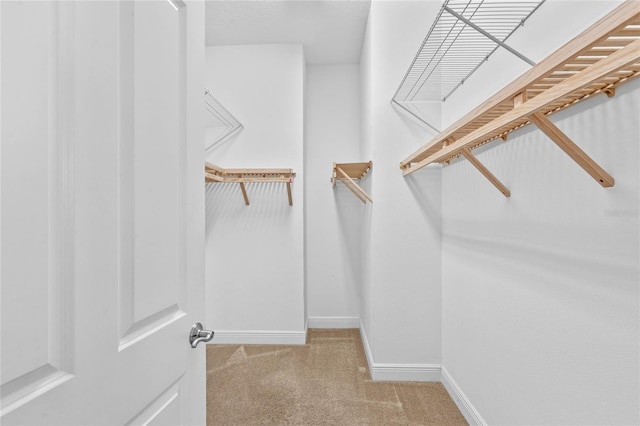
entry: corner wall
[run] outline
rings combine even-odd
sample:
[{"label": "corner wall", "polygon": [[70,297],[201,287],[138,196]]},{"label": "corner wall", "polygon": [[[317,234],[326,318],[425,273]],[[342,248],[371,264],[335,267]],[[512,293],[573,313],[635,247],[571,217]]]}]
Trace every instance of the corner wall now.
[{"label": "corner wall", "polygon": [[360,283],[361,279],[360,254],[361,224],[360,215],[364,205],[345,187],[339,183],[333,188],[330,182],[333,162],[361,162],[369,159],[360,157],[359,148],[360,131],[359,124],[359,65],[307,65],[305,101],[305,225],[305,236],[308,318],[310,328],[358,328],[360,319]]},{"label": "corner wall", "polygon": [[[361,158],[373,159],[373,114],[371,101],[373,88],[372,73],[372,23],[373,17],[370,11],[364,38],[360,60],[360,92],[360,114],[359,123],[360,129],[359,152]],[[373,300],[371,286],[371,215],[373,206],[370,204],[361,210],[360,221],[362,226],[360,239],[360,266],[361,270],[360,289],[360,329],[364,345],[371,350],[370,343],[365,341],[366,332],[373,336],[375,332],[373,321]],[[373,181],[375,177],[375,168],[370,174],[363,187],[368,194],[372,194]],[[368,357],[369,367],[372,360]]]},{"label": "corner wall", "polygon": [[[510,134],[509,139],[475,151],[477,158],[511,190],[511,198],[504,198],[469,162],[457,160],[442,170],[443,359],[444,379],[460,393],[471,422],[494,424],[639,424],[639,373],[639,239],[638,220],[639,198],[639,151],[640,81],[636,80],[618,88],[615,98],[599,95],[551,116],[551,120],[616,179],[614,188],[602,188],[539,130],[530,125]],[[579,11],[575,2],[546,2],[512,42],[524,53],[539,60],[616,6],[617,2],[580,2]],[[487,85],[500,88],[516,75],[499,77],[490,70],[518,68],[518,59],[504,55],[492,59],[444,107],[445,121],[452,122],[487,95]],[[572,22],[567,26],[555,27],[554,22],[570,14]]]},{"label": "corner wall", "polygon": [[211,93],[243,123],[244,129],[209,155],[206,160],[225,168],[293,168],[297,175],[292,186],[293,206],[289,206],[285,184],[280,183],[246,184],[251,206],[245,206],[238,184],[208,184],[206,195],[207,218],[206,239],[207,327],[217,330],[214,343],[274,343],[301,344],[305,343],[303,228],[304,203],[303,194],[304,179],[303,160],[304,57],[301,45],[247,45],[247,46],[206,47],[206,84]]},{"label": "corner wall", "polygon": [[439,380],[441,352],[440,229],[440,168],[427,168],[407,179],[403,178],[398,161],[434,136],[391,106],[390,101],[424,36],[430,22],[439,10],[440,2],[373,1],[362,56],[362,151],[372,155],[373,170],[370,188],[374,202],[364,214],[366,226],[363,236],[363,325],[362,330],[373,378],[377,380]]}]

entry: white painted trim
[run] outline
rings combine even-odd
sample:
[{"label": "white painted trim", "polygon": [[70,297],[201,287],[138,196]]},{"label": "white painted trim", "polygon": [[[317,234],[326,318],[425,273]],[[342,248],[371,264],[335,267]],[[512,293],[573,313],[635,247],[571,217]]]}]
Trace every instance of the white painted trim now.
[{"label": "white painted trim", "polygon": [[282,345],[304,345],[306,342],[306,331],[281,331],[259,330],[243,331],[245,330],[216,330],[213,340],[209,343],[216,344],[259,344]]},{"label": "white painted trim", "polygon": [[438,364],[402,364],[376,363],[370,368],[372,380],[377,381],[405,381],[428,382],[439,382],[441,379],[441,366]]},{"label": "white painted trim", "polygon": [[368,338],[364,327],[364,325],[361,320],[360,323],[360,331],[361,339],[363,344],[366,357],[370,373],[372,371],[373,359],[371,348],[369,344]]},{"label": "white painted trim", "polygon": [[486,426],[487,424],[481,416],[477,409],[473,405],[458,385],[448,373],[446,368],[442,367],[441,380],[444,386],[451,397],[467,421],[471,425]]},{"label": "white painted trim", "polygon": [[441,366],[438,364],[406,364],[384,363],[376,363],[373,359],[371,348],[362,322],[360,325],[360,332],[372,380],[377,381],[408,381],[431,382],[436,382],[441,380]]},{"label": "white painted trim", "polygon": [[339,329],[345,329],[360,328],[360,317],[344,317],[308,317],[308,327],[311,328]]}]

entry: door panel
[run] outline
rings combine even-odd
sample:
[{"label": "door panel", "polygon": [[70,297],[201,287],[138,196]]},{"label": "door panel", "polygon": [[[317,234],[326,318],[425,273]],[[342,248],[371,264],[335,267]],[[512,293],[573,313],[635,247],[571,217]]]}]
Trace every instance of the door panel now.
[{"label": "door panel", "polygon": [[182,293],[184,282],[184,202],[181,198],[184,191],[184,132],[181,125],[184,120],[184,107],[180,101],[184,95],[184,62],[181,58],[184,53],[181,19],[183,8],[177,8],[169,2],[147,3],[139,2],[134,5],[135,30],[133,39],[135,51],[133,71],[135,75],[134,145],[134,195],[136,232],[134,245],[135,273],[134,320],[139,321],[177,304],[176,298]]},{"label": "door panel", "polygon": [[45,389],[50,389],[71,378],[73,353],[70,318],[74,315],[71,303],[72,265],[68,233],[70,213],[68,171],[66,167],[69,148],[63,129],[58,126],[58,115],[65,97],[51,82],[57,78],[57,63],[60,37],[58,23],[58,4],[7,3],[3,8],[1,28],[24,42],[19,46],[2,36],[2,79],[14,84],[2,84],[2,153],[1,162],[2,226],[2,246],[1,281],[13,283],[2,287],[2,323],[1,377],[2,411],[8,411],[35,398]]},{"label": "door panel", "polygon": [[182,424],[181,416],[180,397],[180,387],[178,383],[174,383],[157,397],[130,421],[126,423],[127,426],[148,425],[165,425],[169,426]]},{"label": "door panel", "polygon": [[202,2],[155,1],[137,2],[0,2],[2,71],[0,84],[2,148],[0,153],[2,337],[2,424],[90,425],[109,424],[204,424],[204,345],[192,350],[187,340],[191,325],[204,318],[204,203],[201,95],[203,86],[204,30]]},{"label": "door panel", "polygon": [[186,299],[185,254],[185,171],[186,149],[184,124],[186,120],[184,101],[186,95],[184,3],[177,4],[164,2],[120,3],[119,58],[119,118],[121,125],[119,140],[119,186],[120,302],[121,348],[125,348],[137,339],[184,316]]}]

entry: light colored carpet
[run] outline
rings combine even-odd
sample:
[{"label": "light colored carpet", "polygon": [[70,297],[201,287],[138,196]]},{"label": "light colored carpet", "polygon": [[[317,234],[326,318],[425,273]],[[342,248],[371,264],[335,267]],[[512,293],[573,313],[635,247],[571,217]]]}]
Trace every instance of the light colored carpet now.
[{"label": "light colored carpet", "polygon": [[307,345],[301,346],[251,345],[207,345],[207,421],[208,425],[358,425],[467,425],[465,420],[441,383],[393,382],[375,382],[371,381],[358,329],[342,330],[311,329],[308,333]]}]

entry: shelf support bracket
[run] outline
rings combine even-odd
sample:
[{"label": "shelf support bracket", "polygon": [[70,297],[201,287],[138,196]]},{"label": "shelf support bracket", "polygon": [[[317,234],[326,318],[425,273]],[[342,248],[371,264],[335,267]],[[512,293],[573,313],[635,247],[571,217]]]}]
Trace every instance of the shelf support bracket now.
[{"label": "shelf support bracket", "polygon": [[337,174],[335,168],[336,170],[336,162],[333,162],[333,172],[331,180],[332,187],[335,187],[336,185]]},{"label": "shelf support bracket", "polygon": [[343,184],[346,187],[361,201],[365,204],[366,204],[366,199],[355,190],[353,188],[349,183],[348,181],[343,178],[339,176],[338,177],[338,178]]},{"label": "shelf support bracket", "polygon": [[511,194],[509,189],[500,182],[467,148],[465,148],[460,151],[463,156],[482,174],[506,197],[510,197]]},{"label": "shelf support bracket", "polygon": [[611,176],[581,149],[565,134],[543,114],[538,112],[529,116],[530,121],[538,127],[543,132],[555,143],[570,157],[581,167],[588,173],[603,187],[612,187],[614,184],[614,178]]},{"label": "shelf support bracket", "polygon": [[289,205],[291,206],[293,205],[292,200],[291,184],[290,180],[289,182],[286,182],[287,190]]},{"label": "shelf support bracket", "polygon": [[[338,166],[336,166],[336,171],[342,176],[337,176],[361,201],[366,204],[365,198],[371,202],[373,202],[372,198],[341,168]],[[352,187],[346,184],[346,180],[347,181],[354,186]]]},{"label": "shelf support bracket", "polygon": [[250,205],[244,182],[241,182],[239,183],[242,193],[245,203],[247,206]]},{"label": "shelf support bracket", "polygon": [[422,124],[431,129],[437,133],[440,133],[440,130],[435,127],[429,123],[412,111],[394,99],[392,99],[391,104],[396,106],[417,120]]}]

